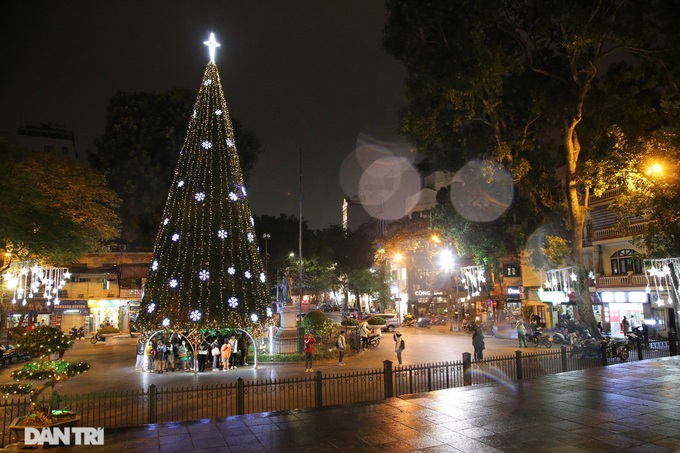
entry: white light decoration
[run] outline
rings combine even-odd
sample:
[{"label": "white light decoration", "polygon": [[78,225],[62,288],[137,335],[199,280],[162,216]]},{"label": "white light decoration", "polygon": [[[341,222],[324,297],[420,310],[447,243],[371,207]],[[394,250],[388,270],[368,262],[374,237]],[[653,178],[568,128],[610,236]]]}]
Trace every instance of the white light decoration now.
[{"label": "white light decoration", "polygon": [[209,47],[210,61],[215,64],[215,48],[220,47],[220,43],[217,42],[215,38],[214,33],[211,33],[210,36],[209,40],[204,42],[205,45]]},{"label": "white light decoration", "polygon": [[253,242],[255,239],[255,237],[253,233],[251,232],[250,231],[247,235],[248,242]]},{"label": "white light decoration", "polygon": [[180,238],[180,235],[177,233],[176,233],[172,235],[171,239],[173,242],[177,242]]},{"label": "white light decoration", "polygon": [[42,293],[42,297],[47,299],[46,305],[51,305],[53,297],[58,304],[58,292],[65,284],[67,279],[70,279],[71,275],[67,268],[61,268],[43,265],[37,261],[24,261],[11,263],[2,275],[6,288],[13,291],[13,296],[12,303],[16,304],[18,299],[22,299],[22,303],[24,306],[28,303],[27,298],[33,298],[34,293]]},{"label": "white light decoration", "polygon": [[211,79],[207,79],[204,83],[205,86],[208,86],[212,84],[212,80]]},{"label": "white light decoration", "polygon": [[228,274],[233,276],[233,274],[234,276],[236,271],[234,267],[229,267],[227,270]]},{"label": "white light decoration", "polygon": [[195,199],[200,202],[204,201],[205,199],[205,193],[203,192],[199,192],[195,194]]},{"label": "white light decoration", "polygon": [[228,235],[227,231],[223,229],[221,229],[217,231],[217,234],[218,238],[222,239],[226,239]]},{"label": "white light decoration", "polygon": [[471,266],[460,268],[460,273],[464,278],[464,288],[468,290],[468,294],[467,299],[481,295],[481,284],[486,282],[484,265],[478,266]]},{"label": "white light decoration", "polygon": [[228,304],[231,308],[235,308],[237,307],[239,303],[237,298],[232,296],[228,300]]},{"label": "white light decoration", "polygon": [[201,280],[205,281],[209,279],[210,275],[209,271],[205,270],[201,270],[198,275]]},{"label": "white light decoration", "polygon": [[200,311],[198,310],[194,310],[190,312],[189,317],[193,322],[198,322],[201,318],[202,315]]},{"label": "white light decoration", "polygon": [[164,318],[162,322],[163,327],[167,328],[168,327],[170,326],[170,319],[168,318]]},{"label": "white light decoration", "polygon": [[169,282],[169,286],[172,288],[176,288],[178,285],[178,281],[175,279],[171,279]]},{"label": "white light decoration", "polygon": [[204,149],[210,149],[212,148],[212,144],[211,142],[206,140],[207,141],[203,141],[202,144],[201,144]]},{"label": "white light decoration", "polygon": [[576,282],[577,280],[577,276],[572,270],[572,274],[571,272],[570,277],[571,281]]},{"label": "white light decoration", "polygon": [[254,314],[251,314],[250,318],[253,323],[257,323],[259,319],[259,317],[256,313],[252,313]]},{"label": "white light decoration", "polygon": [[237,194],[233,192],[230,192],[228,196],[228,198],[232,201],[238,201],[238,199],[239,199]]},{"label": "white light decoration", "polygon": [[255,222],[253,217],[251,216],[250,218],[251,226],[255,227],[253,226],[255,226]]},{"label": "white light decoration", "polygon": [[221,109],[217,109],[215,112],[215,113],[217,116],[221,116],[222,114],[223,113]]},{"label": "white light decoration", "polygon": [[259,277],[261,282],[264,283],[266,282],[266,274],[261,272]]},{"label": "white light decoration", "polygon": [[185,181],[181,180],[177,183],[177,186],[181,188],[182,187],[184,186],[184,182]]},{"label": "white light decoration", "polygon": [[652,259],[646,259],[643,261],[647,283],[646,291],[656,302],[657,306],[667,305],[672,307],[675,301],[680,300],[680,287],[675,285],[680,285],[680,258],[674,258]]},{"label": "white light decoration", "polygon": [[273,312],[271,308],[272,307],[267,307],[266,309],[266,313],[267,317],[271,318],[273,316]]},{"label": "white light decoration", "polygon": [[234,142],[233,141],[233,140],[229,138],[227,139],[226,140],[226,144],[229,148],[233,147]]},{"label": "white light decoration", "polygon": [[150,303],[147,307],[147,311],[150,315],[155,310],[156,306],[156,304],[154,303]]},{"label": "white light decoration", "polygon": [[240,186],[241,191],[244,197],[248,196],[246,194],[246,190],[244,186]]},{"label": "white light decoration", "polygon": [[195,119],[197,114],[196,110],[193,110],[192,114],[192,118],[193,118]]},{"label": "white light decoration", "polygon": [[152,263],[151,269],[154,271],[158,270],[159,264],[157,260],[154,260]]},{"label": "white light decoration", "polygon": [[250,279],[252,276],[251,272],[247,270],[244,273],[244,275],[246,279]]}]

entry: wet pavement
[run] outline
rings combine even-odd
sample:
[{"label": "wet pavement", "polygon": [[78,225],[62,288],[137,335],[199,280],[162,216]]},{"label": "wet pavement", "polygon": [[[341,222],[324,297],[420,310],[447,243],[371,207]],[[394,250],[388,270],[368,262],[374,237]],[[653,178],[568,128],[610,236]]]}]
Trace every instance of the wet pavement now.
[{"label": "wet pavement", "polygon": [[50,450],[57,452],[262,452],[493,452],[680,452],[680,357],[669,357],[559,374],[515,382],[507,382],[444,390],[383,400],[378,402],[347,405],[308,410],[245,415],[218,419],[106,430],[104,447],[63,447]]}]

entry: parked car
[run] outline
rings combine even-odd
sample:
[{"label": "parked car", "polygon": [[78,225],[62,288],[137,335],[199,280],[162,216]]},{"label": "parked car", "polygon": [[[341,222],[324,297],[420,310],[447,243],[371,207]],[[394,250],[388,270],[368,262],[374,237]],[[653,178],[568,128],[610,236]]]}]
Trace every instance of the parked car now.
[{"label": "parked car", "polygon": [[343,309],[342,314],[343,318],[346,318],[351,317],[355,319],[359,319],[361,318],[361,314],[360,310],[354,307],[349,307],[351,308]]},{"label": "parked car", "polygon": [[400,327],[400,323],[397,314],[390,314],[384,313],[382,314],[374,314],[364,318],[364,321],[368,321],[369,319],[379,317],[385,320],[386,324],[381,327],[381,330],[391,332]]}]

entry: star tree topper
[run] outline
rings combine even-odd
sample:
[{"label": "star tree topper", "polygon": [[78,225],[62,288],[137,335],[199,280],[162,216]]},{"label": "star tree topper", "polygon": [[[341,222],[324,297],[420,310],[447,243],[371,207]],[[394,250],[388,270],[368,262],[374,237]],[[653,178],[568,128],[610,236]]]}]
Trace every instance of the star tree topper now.
[{"label": "star tree topper", "polygon": [[215,39],[214,33],[210,33],[210,38],[209,40],[204,42],[205,45],[209,47],[210,59],[211,63],[215,63],[215,51],[216,47],[220,47],[220,45]]}]

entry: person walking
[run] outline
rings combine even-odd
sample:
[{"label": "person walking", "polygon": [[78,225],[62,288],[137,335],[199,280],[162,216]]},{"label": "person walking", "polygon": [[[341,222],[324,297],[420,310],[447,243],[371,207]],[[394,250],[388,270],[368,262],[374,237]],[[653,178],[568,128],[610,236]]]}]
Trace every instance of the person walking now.
[{"label": "person walking", "polygon": [[314,372],[312,365],[313,355],[314,349],[314,345],[316,341],[312,334],[309,333],[305,335],[304,342],[305,364],[306,372]]},{"label": "person walking", "polygon": [[219,363],[221,356],[220,346],[218,340],[216,339],[215,338],[211,344],[211,353],[213,361],[212,362],[212,371],[219,371]]},{"label": "person walking", "polygon": [[483,351],[485,348],[484,336],[479,328],[475,328],[472,337],[472,343],[474,350],[474,357],[475,361],[479,361],[483,360]]},{"label": "person walking", "polygon": [[395,344],[395,351],[397,358],[399,366],[400,365],[402,364],[402,353],[405,348],[405,343],[400,332],[395,332],[394,336]]},{"label": "person walking", "polygon": [[527,347],[526,338],[526,329],[525,329],[523,321],[521,319],[517,321],[516,328],[519,345],[520,349],[522,347]]},{"label": "person walking", "polygon": [[341,331],[338,338],[337,343],[337,347],[339,351],[339,360],[338,364],[339,366],[343,366],[345,365],[343,361],[346,344],[345,337],[345,331]]},{"label": "person walking", "polygon": [[220,349],[222,365],[223,367],[223,371],[228,371],[229,369],[229,364],[231,353],[231,347],[228,340],[225,339],[223,344]]},{"label": "person walking", "polygon": [[135,371],[145,371],[146,367],[146,362],[147,360],[145,356],[145,339],[143,335],[138,338],[136,345],[136,358]]},{"label": "person walking", "polygon": [[359,334],[361,341],[361,349],[365,351],[366,350],[368,349],[368,341],[369,337],[368,330],[368,323],[365,321],[363,321],[360,326],[359,330]]}]

